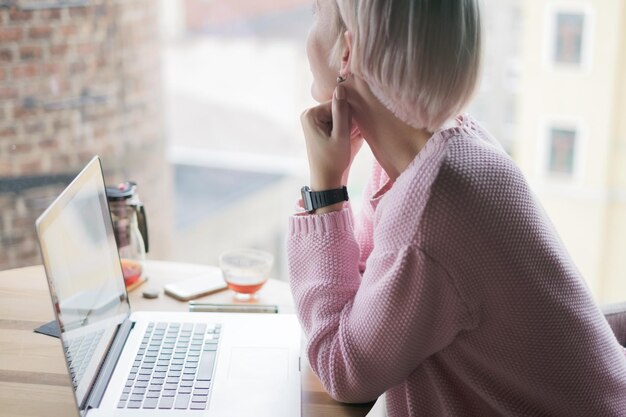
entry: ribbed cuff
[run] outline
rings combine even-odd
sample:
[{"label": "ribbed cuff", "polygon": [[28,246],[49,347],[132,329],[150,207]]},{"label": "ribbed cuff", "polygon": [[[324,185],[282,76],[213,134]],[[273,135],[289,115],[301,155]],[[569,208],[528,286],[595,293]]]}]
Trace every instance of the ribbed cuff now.
[{"label": "ribbed cuff", "polygon": [[343,209],[341,210],[319,215],[294,215],[289,218],[289,231],[291,235],[324,234],[334,231],[353,231],[353,218],[351,208],[349,204],[345,204]]}]

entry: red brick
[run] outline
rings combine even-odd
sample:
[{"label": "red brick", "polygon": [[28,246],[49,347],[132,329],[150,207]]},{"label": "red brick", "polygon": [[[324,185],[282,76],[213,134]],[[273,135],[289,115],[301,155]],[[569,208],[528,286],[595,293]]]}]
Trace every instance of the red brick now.
[{"label": "red brick", "polygon": [[[14,176],[12,164],[7,161],[4,161],[0,160],[0,177],[10,177]],[[0,199],[0,212],[7,212],[6,210],[2,210],[2,205],[1,196]],[[2,235],[2,227],[0,222],[0,235]],[[2,261],[2,256],[0,253],[0,265]]]},{"label": "red brick", "polygon": [[10,110],[11,109],[7,106],[3,106],[5,107],[0,107],[0,122],[7,120],[7,115],[9,114]]},{"label": "red brick", "polygon": [[21,27],[7,27],[5,28],[0,28],[0,42],[11,41],[17,41],[21,39],[22,37],[22,31]]},{"label": "red brick", "polygon": [[74,25],[68,25],[60,27],[60,32],[63,37],[70,37],[76,35],[78,32],[78,27]]},{"label": "red brick", "polygon": [[20,99],[24,99],[27,106],[33,106],[37,102],[37,98],[44,98],[40,97],[50,91],[51,85],[51,81],[43,77],[36,77],[28,80],[28,82],[22,83],[19,88],[20,92]]},{"label": "red brick", "polygon": [[0,68],[0,81],[4,81],[4,80],[6,77],[6,70],[2,68]]},{"label": "red brick", "polygon": [[13,52],[9,49],[1,49],[0,52],[0,62],[5,62],[3,63],[11,62],[13,58]]},{"label": "red brick", "polygon": [[16,88],[10,87],[4,87],[0,86],[0,100],[4,100],[15,99],[18,97],[18,91]]},{"label": "red brick", "polygon": [[[20,267],[33,265],[41,262],[39,251],[31,249],[17,254],[20,259]],[[30,228],[28,229],[32,234],[32,225],[34,224],[34,220],[31,220],[30,224]],[[34,240],[26,240],[27,244]]]},{"label": "red brick", "polygon": [[41,133],[44,131],[45,127],[44,123],[40,121],[35,121],[37,122],[30,123],[25,125],[24,130],[27,134],[34,134]]},{"label": "red brick", "polygon": [[[7,99],[0,98],[0,132],[5,136],[0,138],[0,177],[39,169],[39,173],[58,172],[77,167],[81,160],[90,158],[95,152],[104,152],[112,158],[118,157],[122,147],[127,146],[149,153],[159,153],[161,145],[150,141],[156,129],[146,125],[146,120],[152,120],[158,105],[145,106],[159,91],[144,91],[152,88],[152,81],[142,83],[137,79],[159,61],[153,46],[159,42],[153,36],[155,23],[154,11],[141,10],[149,5],[147,0],[136,2],[97,0],[85,9],[66,7],[59,10],[35,10],[30,20],[22,22],[10,21],[9,8],[0,8],[0,33],[10,41],[0,41],[0,68],[4,73],[4,80],[0,79],[0,95],[11,97]],[[78,140],[77,149],[63,150],[77,139],[74,130],[76,112],[71,110],[56,111],[37,105],[30,109],[30,104],[74,98],[80,95],[83,88],[88,87],[115,95],[121,90],[127,91],[133,106],[139,108],[128,115],[113,102],[103,105],[86,106],[84,114],[97,120],[88,130],[86,140]],[[32,253],[36,239],[25,234],[27,238],[19,246],[3,252],[0,246],[0,271],[3,253],[14,265]],[[126,65],[124,74],[128,73],[128,78],[119,79],[118,63],[129,55],[141,57]],[[48,0],[8,0],[10,4],[63,3],[68,1]],[[36,71],[36,75],[28,78],[13,79],[13,69],[33,64],[37,69],[20,69],[16,72],[25,76]],[[17,223],[32,223],[31,208],[15,217]],[[105,138],[118,131],[118,125],[123,135],[123,143],[110,143]],[[126,133],[130,128],[137,129],[139,142],[136,147]],[[113,47],[123,42],[124,50],[107,48],[100,43],[104,36]],[[43,38],[31,38],[31,28],[50,28],[51,32],[32,33]],[[9,146],[17,142],[32,146],[19,146],[14,153],[9,151]],[[122,20],[118,28],[110,28],[117,16]],[[41,47],[40,54],[26,47]],[[58,126],[66,125],[58,131],[53,127],[59,118]],[[40,125],[36,122],[44,122],[43,132]],[[70,74],[70,65],[73,70],[76,74]],[[0,203],[0,215],[4,213]],[[14,32],[4,30],[17,28]]]},{"label": "red brick", "polygon": [[58,142],[51,138],[47,138],[38,142],[39,149],[40,148],[45,149],[56,149],[58,146]]},{"label": "red brick", "polygon": [[14,219],[12,223],[14,230],[23,230],[25,231],[30,229],[34,223],[33,219],[29,217],[19,217],[15,219]]},{"label": "red brick", "polygon": [[13,111],[13,117],[17,119],[18,119],[34,115],[35,114],[35,110],[19,106],[16,106]]},{"label": "red brick", "polygon": [[72,125],[70,121],[65,119],[55,119],[53,122],[53,128],[56,132],[63,129],[70,128]]},{"label": "red brick", "polygon": [[[8,213],[8,210],[12,210],[14,206],[15,202],[14,200],[14,196],[7,193],[8,194],[0,194],[0,212],[4,213]],[[0,223],[0,231],[4,230],[3,229],[1,222]],[[0,166],[5,165],[9,165],[7,164],[0,164]],[[0,176],[4,176],[1,173]]]},{"label": "red brick", "polygon": [[40,59],[42,56],[42,48],[37,46],[21,46],[19,50],[21,60],[29,60]]},{"label": "red brick", "polygon": [[15,154],[22,153],[22,154],[30,152],[32,149],[32,145],[28,144],[20,143],[19,144],[15,144],[11,145],[10,149],[11,153]]},{"label": "red brick", "polygon": [[46,10],[40,10],[39,12],[39,16],[41,20],[57,20],[61,18],[61,10],[57,9],[48,9]]},{"label": "red brick", "polygon": [[96,64],[99,69],[105,68],[108,66],[109,62],[107,58],[107,55],[102,54],[97,57]]},{"label": "red brick", "polygon": [[21,175],[30,175],[38,173],[42,171],[42,163],[41,159],[39,159],[34,161],[22,163],[20,166],[20,171]]},{"label": "red brick", "polygon": [[109,129],[105,127],[99,127],[94,130],[94,137],[96,140],[99,139],[105,139],[110,137],[109,133]]},{"label": "red brick", "polygon": [[29,31],[29,37],[32,39],[42,39],[49,38],[53,32],[52,27],[48,26],[39,26],[35,27],[31,27]]},{"label": "red brick", "polygon": [[84,61],[81,61],[77,62],[72,62],[69,66],[70,75],[71,74],[75,74],[84,72],[86,70],[87,66]]},{"label": "red brick", "polygon": [[91,14],[92,10],[90,7],[74,7],[76,8],[71,8],[69,9],[70,15],[71,18],[84,17],[86,17]]},{"label": "red brick", "polygon": [[10,21],[17,22],[23,22],[31,20],[33,16],[33,12],[32,11],[28,11],[15,9],[11,9],[10,11],[9,9],[9,17]]},{"label": "red brick", "polygon": [[64,44],[59,44],[61,45],[52,45],[50,48],[50,53],[54,56],[65,55],[68,49],[68,45]]},{"label": "red brick", "polygon": [[95,16],[100,17],[104,17],[108,15],[111,15],[111,9],[113,8],[109,7],[106,3],[102,4],[96,5],[94,7],[94,12]]},{"label": "red brick", "polygon": [[45,63],[43,66],[43,72],[47,75],[57,75],[61,73],[62,71],[62,67],[60,64],[56,63]]},{"label": "red brick", "polygon": [[65,154],[61,154],[56,152],[50,156],[51,162],[51,166],[55,169],[60,171],[69,167],[75,165],[75,163],[70,156]]},{"label": "red brick", "polygon": [[[9,257],[7,254],[8,250],[4,249],[0,254],[0,270],[11,269],[12,267],[16,267],[12,262],[11,263]],[[1,170],[2,166],[0,166],[0,176],[10,176],[10,174],[8,174],[4,175],[4,171]],[[4,247],[6,244],[5,242],[1,242],[3,240],[1,239],[0,239],[0,243],[2,243]],[[4,233],[0,233],[0,235],[4,235]]]},{"label": "red brick", "polygon": [[38,73],[38,66],[31,64],[26,64],[28,65],[23,65],[13,68],[12,75],[14,79],[35,77]]},{"label": "red brick", "polygon": [[16,135],[16,131],[15,127],[11,126],[9,127],[1,128],[0,131],[0,137],[4,138],[9,137],[13,137]]},{"label": "red brick", "polygon": [[78,44],[77,49],[78,53],[82,55],[83,54],[91,54],[94,52],[95,48],[94,44],[90,43],[88,43]]}]

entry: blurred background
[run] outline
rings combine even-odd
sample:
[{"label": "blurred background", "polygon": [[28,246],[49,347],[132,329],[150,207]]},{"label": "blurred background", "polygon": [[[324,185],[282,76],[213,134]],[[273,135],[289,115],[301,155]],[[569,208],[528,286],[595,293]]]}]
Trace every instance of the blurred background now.
[{"label": "blurred background", "polygon": [[[314,104],[308,91],[312,80],[303,46],[312,20],[311,0],[0,0],[0,270],[41,263],[33,222],[94,154],[101,155],[108,186],[132,179],[146,208],[150,235],[149,258],[215,264],[221,252],[238,246],[270,250],[277,258],[272,276],[286,280],[284,245],[288,216],[293,212],[301,185],[308,182],[306,153],[299,124],[301,110]],[[483,0],[485,43],[484,71],[479,91],[469,110],[500,142],[525,173],[598,302],[626,301],[626,0]],[[373,160],[365,146],[353,167],[349,187],[356,210]]]}]

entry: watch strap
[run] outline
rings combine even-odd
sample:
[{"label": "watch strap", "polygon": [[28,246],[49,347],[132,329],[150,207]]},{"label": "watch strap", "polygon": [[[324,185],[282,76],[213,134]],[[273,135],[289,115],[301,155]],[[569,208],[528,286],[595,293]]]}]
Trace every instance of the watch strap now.
[{"label": "watch strap", "polygon": [[308,212],[312,213],[317,209],[335,204],[341,202],[350,200],[349,199],[346,185],[341,188],[321,191],[312,191],[308,186],[302,187],[302,196],[304,207]]}]

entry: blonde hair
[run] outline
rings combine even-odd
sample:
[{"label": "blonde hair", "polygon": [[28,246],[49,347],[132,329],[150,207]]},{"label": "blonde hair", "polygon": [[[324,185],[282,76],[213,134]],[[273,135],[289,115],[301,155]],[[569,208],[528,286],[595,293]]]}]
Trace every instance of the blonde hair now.
[{"label": "blonde hair", "polygon": [[481,55],[481,30],[478,0],[336,0],[338,8],[337,26],[338,40],[331,55],[331,60],[337,63],[344,43],[342,34],[347,28],[352,34],[351,71],[365,80],[376,97],[401,120],[414,127],[434,131],[441,127],[445,121],[459,114],[472,97],[479,79]]}]

